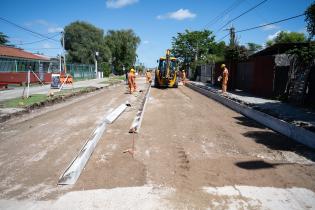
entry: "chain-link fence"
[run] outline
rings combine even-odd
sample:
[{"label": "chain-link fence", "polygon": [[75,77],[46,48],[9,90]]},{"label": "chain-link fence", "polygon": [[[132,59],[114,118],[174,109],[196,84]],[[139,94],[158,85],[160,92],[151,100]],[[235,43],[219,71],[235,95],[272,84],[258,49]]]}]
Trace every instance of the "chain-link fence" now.
[{"label": "chain-link fence", "polygon": [[95,70],[95,66],[94,65],[78,64],[66,64],[67,70],[67,72],[71,74],[73,78],[78,79],[92,79],[96,78]]},{"label": "chain-link fence", "polygon": [[[0,58],[0,72],[25,72],[29,70],[36,72],[38,72],[40,75],[44,73],[59,73],[61,69],[64,69],[63,65],[62,63],[60,67],[60,62],[56,60],[52,61],[27,60],[19,59],[6,59]],[[82,64],[66,64],[67,73],[71,74],[74,79],[91,79],[96,78],[95,71],[95,67],[94,65]]]}]

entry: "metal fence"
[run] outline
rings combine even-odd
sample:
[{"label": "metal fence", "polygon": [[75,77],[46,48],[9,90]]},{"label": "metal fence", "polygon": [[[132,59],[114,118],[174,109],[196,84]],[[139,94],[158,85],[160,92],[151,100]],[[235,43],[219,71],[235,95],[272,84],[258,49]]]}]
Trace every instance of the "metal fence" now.
[{"label": "metal fence", "polygon": [[67,70],[67,72],[71,74],[73,78],[78,79],[92,79],[96,78],[95,70],[95,66],[94,65],[80,64],[66,64]]},{"label": "metal fence", "polygon": [[197,75],[196,80],[198,81],[205,82],[209,82],[213,84],[214,83],[213,79],[214,81],[214,69],[215,65],[213,64],[204,64],[202,65],[197,67],[198,71],[197,70]]},{"label": "metal fence", "polygon": [[[19,59],[6,59],[0,58],[0,72],[25,72],[29,70],[31,70],[35,72],[39,72],[39,74],[48,73],[59,73],[61,69],[65,69],[64,68],[62,63],[60,69],[60,62],[56,60],[52,61],[27,60]],[[78,79],[91,79],[96,78],[95,71],[95,67],[94,65],[84,64],[66,64],[67,73],[71,74],[73,78]]]}]

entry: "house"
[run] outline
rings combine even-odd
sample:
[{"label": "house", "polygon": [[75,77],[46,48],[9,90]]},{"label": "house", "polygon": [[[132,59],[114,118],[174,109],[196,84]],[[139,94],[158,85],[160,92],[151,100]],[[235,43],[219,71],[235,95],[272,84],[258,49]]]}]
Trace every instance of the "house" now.
[{"label": "house", "polygon": [[[281,96],[285,91],[287,83],[290,66],[291,59],[287,53],[288,50],[296,48],[306,47],[310,44],[306,43],[279,43],[266,48],[254,54],[249,57],[248,61],[237,63],[236,80],[236,88],[246,91],[259,96],[266,97],[274,97]],[[299,89],[296,85],[295,90]]]},{"label": "house", "polygon": [[3,86],[9,84],[21,84],[26,82],[27,73],[28,69],[32,71],[30,82],[39,82],[38,78],[44,82],[51,82],[51,74],[48,73],[48,69],[50,64],[49,58],[31,53],[18,48],[0,45],[0,82]]}]

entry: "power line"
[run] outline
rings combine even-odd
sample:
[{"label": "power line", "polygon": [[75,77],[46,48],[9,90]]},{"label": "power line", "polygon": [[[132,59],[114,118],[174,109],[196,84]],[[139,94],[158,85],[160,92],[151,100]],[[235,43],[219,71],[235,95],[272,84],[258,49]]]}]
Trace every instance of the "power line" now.
[{"label": "power line", "polygon": [[220,31],[226,26],[235,20],[239,18],[244,15],[253,10],[264,3],[268,1],[269,0],[263,0],[263,1],[253,7],[252,7],[236,17],[230,20],[218,30],[217,31],[217,32]]},{"label": "power line", "polygon": [[225,36],[221,38],[216,42],[220,42],[221,41],[229,35],[229,33],[225,35]]},{"label": "power line", "polygon": [[[17,43],[11,44],[14,45],[27,45],[41,42],[47,40],[48,40],[48,38],[44,38],[46,39],[43,39],[31,42],[23,43],[19,44]],[[50,37],[51,38],[53,38],[61,34],[58,34],[60,33],[56,34],[55,35]]]},{"label": "power line", "polygon": [[264,27],[270,25],[271,25],[282,22],[293,19],[303,16],[304,16],[304,13],[299,15],[294,16],[284,19],[280,20],[265,24],[258,26],[253,27],[245,29],[243,29],[235,32],[238,33],[243,32],[259,28]]},{"label": "power line", "polygon": [[209,27],[216,23],[224,14],[227,14],[236,8],[242,3],[245,1],[243,0],[236,0],[234,3],[219,14],[214,18],[207,23],[204,27],[205,28],[209,26]]},{"label": "power line", "polygon": [[60,41],[54,39],[47,36],[31,30],[19,25],[8,20],[2,17],[0,17],[0,21],[1,20],[16,27],[29,32],[38,36],[51,40],[58,42]]},{"label": "power line", "polygon": [[[262,20],[262,21],[266,23],[269,22],[269,19],[267,19],[258,11],[257,10],[255,14]],[[245,0],[245,3],[249,6],[253,6],[253,4],[250,4],[253,2],[249,3],[249,0]]]},{"label": "power line", "polygon": [[[300,17],[304,16],[304,12],[303,14],[298,15],[283,19],[276,21],[261,25],[252,27],[249,28],[236,31],[235,33],[239,33],[252,30],[264,27],[266,26],[275,24],[286,21]],[[229,34],[229,33],[225,35],[225,36],[218,40],[218,42],[222,40],[228,36]]]}]

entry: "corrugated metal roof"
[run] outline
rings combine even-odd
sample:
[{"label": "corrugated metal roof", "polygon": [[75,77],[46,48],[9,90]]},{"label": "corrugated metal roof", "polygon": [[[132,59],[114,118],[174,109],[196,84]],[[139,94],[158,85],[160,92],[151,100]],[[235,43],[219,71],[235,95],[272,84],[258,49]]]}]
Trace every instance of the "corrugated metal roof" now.
[{"label": "corrugated metal roof", "polygon": [[0,56],[2,57],[19,58],[27,59],[40,60],[50,60],[46,58],[45,57],[39,56],[29,52],[27,52],[21,49],[12,47],[4,46],[0,45]]},{"label": "corrugated metal roof", "polygon": [[[305,42],[302,42],[298,43],[281,43],[275,44],[260,51],[259,51],[249,57],[264,56],[273,55],[286,53],[287,51],[292,49],[295,48],[306,47],[310,44],[309,43]],[[314,45],[314,42],[310,43],[313,45]]]}]

